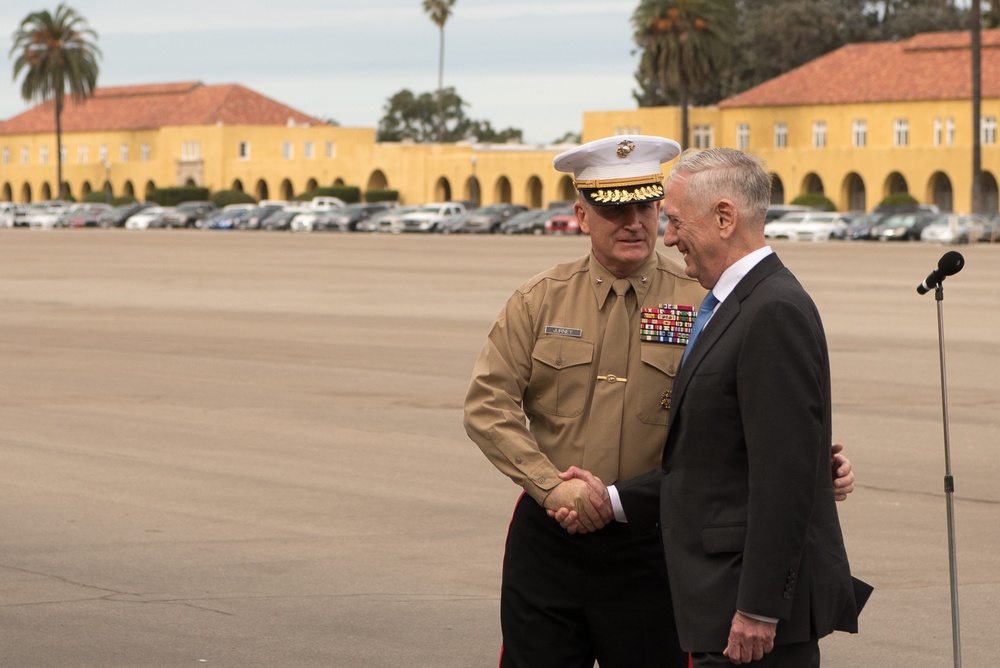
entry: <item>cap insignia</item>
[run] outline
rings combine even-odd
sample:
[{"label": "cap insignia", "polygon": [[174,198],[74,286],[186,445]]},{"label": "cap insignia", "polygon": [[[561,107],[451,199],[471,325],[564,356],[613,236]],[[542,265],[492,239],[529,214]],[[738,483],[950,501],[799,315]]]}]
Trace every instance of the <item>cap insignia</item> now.
[{"label": "cap insignia", "polygon": [[618,144],[616,153],[619,158],[623,159],[627,158],[630,153],[635,149],[635,145],[632,141],[624,140]]}]

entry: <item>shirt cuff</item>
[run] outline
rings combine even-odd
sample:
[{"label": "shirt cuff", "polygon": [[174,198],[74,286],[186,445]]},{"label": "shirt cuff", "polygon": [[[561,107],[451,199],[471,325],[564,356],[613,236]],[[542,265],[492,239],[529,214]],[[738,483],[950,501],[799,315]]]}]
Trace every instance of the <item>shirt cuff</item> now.
[{"label": "shirt cuff", "polygon": [[620,523],[627,523],[627,519],[618,493],[616,487],[613,485],[609,485],[607,489],[613,509],[615,520]]},{"label": "shirt cuff", "polygon": [[780,619],[767,617],[759,615],[747,613],[742,611],[737,611],[741,614],[752,619],[766,623],[777,624]]}]

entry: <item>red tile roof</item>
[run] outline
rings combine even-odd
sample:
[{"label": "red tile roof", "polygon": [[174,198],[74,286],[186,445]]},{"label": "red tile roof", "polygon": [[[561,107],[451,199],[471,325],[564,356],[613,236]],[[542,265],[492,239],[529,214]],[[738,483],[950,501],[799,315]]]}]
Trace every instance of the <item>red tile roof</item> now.
[{"label": "red tile roof", "polygon": [[[719,106],[723,108],[777,106],[971,99],[971,69],[970,36],[968,32],[921,33],[907,40],[847,45],[755,87],[722,101]],[[982,31],[981,69],[983,98],[1000,98],[1000,79],[994,75],[1000,70],[1000,29]]]},{"label": "red tile roof", "polygon": [[[98,88],[93,97],[78,105],[67,98],[62,115],[63,132],[150,129],[168,126],[229,125],[287,125],[291,118],[297,124],[323,125],[324,121],[307,115],[240,85],[205,85],[199,82],[176,83]],[[50,100],[0,123],[0,135],[55,132],[54,100]]]}]

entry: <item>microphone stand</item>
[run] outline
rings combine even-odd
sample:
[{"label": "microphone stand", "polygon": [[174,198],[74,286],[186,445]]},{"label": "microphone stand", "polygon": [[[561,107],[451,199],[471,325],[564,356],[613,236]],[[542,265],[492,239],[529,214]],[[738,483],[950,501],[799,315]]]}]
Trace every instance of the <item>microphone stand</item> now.
[{"label": "microphone stand", "polygon": [[956,553],[955,538],[954,505],[953,497],[954,489],[954,481],[951,468],[949,426],[943,320],[943,280],[936,286],[935,299],[937,303],[938,329],[940,357],[944,435],[945,467],[944,484],[946,499],[951,595],[951,606],[954,664],[955,668],[961,668],[961,651]]}]

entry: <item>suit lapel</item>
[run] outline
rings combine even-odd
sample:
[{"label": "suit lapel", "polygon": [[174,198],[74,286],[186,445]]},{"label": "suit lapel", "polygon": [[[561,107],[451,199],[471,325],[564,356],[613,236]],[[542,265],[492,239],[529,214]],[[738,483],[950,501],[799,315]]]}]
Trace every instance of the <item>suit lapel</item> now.
[{"label": "suit lapel", "polygon": [[[686,388],[692,376],[696,373],[700,363],[721,338],[742,310],[742,304],[760,282],[785,267],[776,254],[772,253],[759,262],[741,279],[732,292],[720,305],[712,318],[698,337],[697,345],[690,353],[678,372],[674,385],[672,413],[676,416],[682,404]],[[675,420],[671,419],[668,429],[668,436]]]}]

